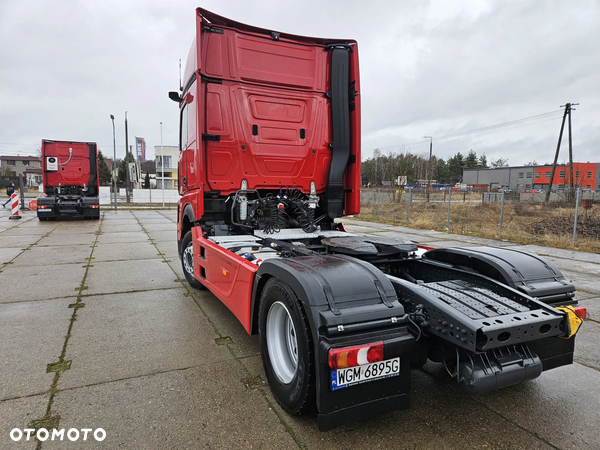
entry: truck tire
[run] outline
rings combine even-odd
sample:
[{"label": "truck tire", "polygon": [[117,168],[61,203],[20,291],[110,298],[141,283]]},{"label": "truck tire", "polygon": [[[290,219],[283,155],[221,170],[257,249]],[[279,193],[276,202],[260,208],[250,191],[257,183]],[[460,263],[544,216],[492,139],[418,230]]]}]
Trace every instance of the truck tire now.
[{"label": "truck tire", "polygon": [[268,383],[274,396],[283,409],[292,414],[301,414],[313,408],[315,401],[315,384],[314,359],[311,335],[306,318],[299,301],[291,288],[276,278],[272,278],[266,284],[261,297],[259,312],[260,351]]},{"label": "truck tire", "polygon": [[185,235],[182,242],[182,247],[181,258],[182,268],[186,279],[190,286],[196,289],[201,290],[206,288],[198,281],[194,277],[193,254],[192,232],[188,231]]}]

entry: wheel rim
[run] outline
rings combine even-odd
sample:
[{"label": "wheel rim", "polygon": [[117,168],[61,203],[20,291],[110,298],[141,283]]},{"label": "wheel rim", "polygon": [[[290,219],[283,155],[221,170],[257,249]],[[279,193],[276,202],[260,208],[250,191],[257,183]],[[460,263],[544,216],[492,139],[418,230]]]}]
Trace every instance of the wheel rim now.
[{"label": "wheel rim", "polygon": [[193,246],[194,245],[190,244],[184,250],[182,258],[185,271],[189,274],[192,275],[194,274],[193,257]]},{"label": "wheel rim", "polygon": [[298,352],[295,328],[289,312],[286,306],[280,302],[275,302],[270,308],[268,314],[266,324],[266,335],[269,358],[275,374],[281,383],[288,384],[293,380],[298,366]]}]

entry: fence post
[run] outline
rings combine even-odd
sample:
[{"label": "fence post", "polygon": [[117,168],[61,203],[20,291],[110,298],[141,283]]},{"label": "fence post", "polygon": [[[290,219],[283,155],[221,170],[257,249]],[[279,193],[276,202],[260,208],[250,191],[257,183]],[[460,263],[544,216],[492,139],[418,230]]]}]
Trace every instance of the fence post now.
[{"label": "fence post", "polygon": [[447,230],[449,231],[450,214],[451,206],[450,208],[451,202],[451,193],[452,191],[450,187],[448,190],[448,206],[447,225]]},{"label": "fence post", "polygon": [[380,216],[380,204],[381,192],[381,188],[378,188],[377,193],[377,216],[378,220]]},{"label": "fence post", "polygon": [[578,213],[580,194],[580,190],[581,189],[577,188],[576,196],[575,215],[573,233],[572,245],[575,247],[576,237],[577,225],[578,217]]},{"label": "fence post", "polygon": [[503,190],[501,200],[501,207],[500,226],[500,232],[502,232],[503,220],[504,205],[505,199],[505,194]]},{"label": "fence post", "polygon": [[407,225],[410,225],[410,215],[411,211],[412,195],[412,188],[413,187],[409,188],[409,192],[408,207],[408,216]]}]

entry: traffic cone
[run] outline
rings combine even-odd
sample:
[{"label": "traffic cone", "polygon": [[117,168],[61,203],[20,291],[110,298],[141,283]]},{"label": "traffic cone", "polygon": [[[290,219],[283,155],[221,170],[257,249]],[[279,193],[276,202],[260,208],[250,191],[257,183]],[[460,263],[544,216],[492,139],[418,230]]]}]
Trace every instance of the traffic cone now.
[{"label": "traffic cone", "polygon": [[13,193],[11,196],[11,204],[12,208],[11,215],[8,219],[21,219],[21,217],[19,214],[20,206],[19,202],[18,195],[17,193]]}]

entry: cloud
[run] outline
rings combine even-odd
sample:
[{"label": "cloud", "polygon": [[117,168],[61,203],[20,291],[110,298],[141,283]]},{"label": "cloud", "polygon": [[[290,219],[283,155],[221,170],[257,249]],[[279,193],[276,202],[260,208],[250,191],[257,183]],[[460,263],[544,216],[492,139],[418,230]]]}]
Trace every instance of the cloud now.
[{"label": "cloud", "polygon": [[[560,119],[489,133],[440,140],[436,138],[553,111],[566,102],[580,102],[573,115],[574,157],[579,160],[597,160],[600,98],[600,60],[596,46],[600,39],[600,9],[594,0],[582,0],[576,5],[558,1],[379,1],[366,3],[357,1],[252,2],[211,0],[202,3],[205,8],[235,20],[268,29],[309,36],[352,38],[360,42],[363,155],[368,157],[375,148],[389,149],[409,147],[418,153],[428,151],[428,141],[421,136],[434,135],[434,153],[442,158],[471,149],[490,158],[505,157],[512,164],[552,161],[558,135]],[[154,146],[160,145],[160,121],[165,145],[178,144],[178,106],[167,98],[167,92],[178,88],[178,60],[185,60],[195,32],[195,3],[187,0],[170,3],[154,0],[89,1],[77,0],[68,2],[3,0],[0,11],[0,154],[32,153],[43,138],[97,141],[103,151],[112,155],[112,127],[109,114],[116,115],[117,153],[124,155],[124,113],[128,112],[130,145],[134,136],[146,137],[150,156]]]}]

